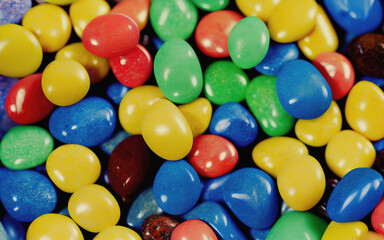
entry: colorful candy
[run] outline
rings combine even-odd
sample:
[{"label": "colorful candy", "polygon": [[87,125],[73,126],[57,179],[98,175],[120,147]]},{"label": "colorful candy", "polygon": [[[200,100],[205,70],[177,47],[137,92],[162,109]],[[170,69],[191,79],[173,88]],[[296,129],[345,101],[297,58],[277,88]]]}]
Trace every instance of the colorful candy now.
[{"label": "colorful candy", "polygon": [[110,12],[113,13],[120,13],[126,15],[130,17],[135,21],[138,26],[139,30],[142,31],[145,27],[148,21],[149,11],[151,1],[149,0],[125,0],[120,2],[113,7]]},{"label": "colorful candy", "polygon": [[214,232],[213,231],[207,224],[200,220],[195,219],[191,219],[184,222],[180,224],[172,231],[171,240],[197,240],[201,239],[208,240],[216,240],[218,239]]},{"label": "colorful candy", "polygon": [[112,226],[102,231],[95,236],[94,240],[112,240],[116,239],[137,240],[142,240],[142,238],[134,231],[133,230],[123,226]]}]

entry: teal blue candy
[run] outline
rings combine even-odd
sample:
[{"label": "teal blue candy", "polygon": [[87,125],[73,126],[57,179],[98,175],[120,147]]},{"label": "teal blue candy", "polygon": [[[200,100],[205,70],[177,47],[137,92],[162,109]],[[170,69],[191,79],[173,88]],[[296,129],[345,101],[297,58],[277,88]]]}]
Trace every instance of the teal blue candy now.
[{"label": "teal blue candy", "polygon": [[3,240],[7,240],[9,239],[7,234],[1,222],[0,223],[0,239]]}]

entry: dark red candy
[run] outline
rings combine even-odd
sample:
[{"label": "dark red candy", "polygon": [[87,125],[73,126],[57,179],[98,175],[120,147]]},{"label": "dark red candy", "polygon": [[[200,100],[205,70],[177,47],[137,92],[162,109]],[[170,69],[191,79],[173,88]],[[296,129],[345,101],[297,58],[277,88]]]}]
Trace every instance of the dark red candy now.
[{"label": "dark red candy", "polygon": [[37,74],[33,74],[22,79],[15,84],[8,94],[5,103],[5,108],[8,115],[14,122],[21,124],[30,124],[35,123],[47,117],[55,109],[55,105],[48,100],[45,96],[42,89],[41,84],[41,80],[42,74],[38,72]]},{"label": "dark red candy", "polygon": [[113,150],[108,163],[108,177],[110,184],[117,194],[121,196],[123,202],[130,202],[132,196],[140,187],[147,175],[150,163],[150,151],[141,135],[131,135],[124,140]]},{"label": "dark red candy", "polygon": [[143,240],[169,240],[171,239],[171,235],[173,231],[179,223],[178,221],[167,215],[152,215],[147,218],[144,221],[141,229]]},{"label": "dark red candy", "polygon": [[145,83],[151,75],[153,62],[152,63],[152,58],[148,51],[141,45],[139,44],[134,48],[126,55],[110,58],[110,65],[113,72],[119,82],[126,86],[130,88],[134,88],[139,86]]},{"label": "dark red candy", "polygon": [[347,54],[356,67],[362,74],[373,77],[384,78],[384,35],[375,33],[368,33],[357,37],[350,42],[347,47]]},{"label": "dark red candy", "polygon": [[84,47],[93,54],[100,57],[108,58],[120,56],[128,54],[138,43],[140,34],[137,24],[133,19],[125,15],[116,13],[109,13],[111,14],[102,15],[97,17],[90,22],[83,31],[82,40]]}]

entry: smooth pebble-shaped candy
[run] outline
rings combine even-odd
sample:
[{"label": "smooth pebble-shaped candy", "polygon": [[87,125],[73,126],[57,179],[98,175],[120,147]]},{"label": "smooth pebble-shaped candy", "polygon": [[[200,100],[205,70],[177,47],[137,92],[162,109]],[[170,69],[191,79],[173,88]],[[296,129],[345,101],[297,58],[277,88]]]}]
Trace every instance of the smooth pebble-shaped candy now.
[{"label": "smooth pebble-shaped candy", "polygon": [[0,144],[0,157],[2,164],[8,168],[15,170],[29,169],[37,166],[44,163],[47,159],[49,155],[52,151],[54,146],[54,142],[52,137],[49,132],[41,127],[40,126],[29,126],[17,126],[8,131],[4,136]]},{"label": "smooth pebble-shaped candy", "polygon": [[229,173],[222,176],[206,180],[205,179],[201,179],[202,184],[201,197],[200,195],[201,201],[204,201],[224,202],[223,192],[223,188],[231,173]]},{"label": "smooth pebble-shaped candy", "polygon": [[242,233],[239,227],[228,211],[222,206],[218,203],[209,201],[206,201],[201,203],[194,208],[190,211],[181,217],[185,220],[198,219],[203,221],[209,225],[215,232],[219,239],[234,240],[247,240],[246,236]]},{"label": "smooth pebble-shaped candy", "polygon": [[31,9],[32,5],[32,0],[2,0],[0,8],[0,25],[11,24],[18,24],[22,19],[25,14]]},{"label": "smooth pebble-shaped candy", "polygon": [[360,133],[369,139],[369,140],[376,141],[384,138],[384,126],[381,121],[384,117],[384,94],[383,90],[373,83],[366,81],[360,81],[352,87],[351,91],[349,92],[345,106],[345,116],[347,121],[351,128]]},{"label": "smooth pebble-shaped candy", "polygon": [[323,235],[321,239],[321,240],[325,240],[346,239],[356,239],[360,236],[364,234],[366,232],[368,232],[368,228],[366,224],[360,221],[358,221],[342,223],[331,221]]},{"label": "smooth pebble-shaped candy", "polygon": [[204,222],[200,220],[196,219],[192,219],[181,223],[174,229],[171,236],[171,240],[197,240],[201,239],[208,240],[216,240],[218,239],[213,230]]},{"label": "smooth pebble-shaped candy", "polygon": [[204,133],[208,128],[212,115],[212,106],[210,102],[205,98],[200,97],[195,100],[189,103],[183,105],[179,105],[178,107],[186,119],[190,126],[194,137],[198,136]]},{"label": "smooth pebble-shaped candy", "polygon": [[124,14],[132,18],[137,24],[140,31],[142,31],[145,27],[148,21],[149,13],[150,6],[151,2],[150,0],[124,0],[126,1],[121,1],[117,4],[111,9],[111,13],[119,13]]},{"label": "smooth pebble-shaped candy", "polygon": [[42,120],[52,113],[51,112],[55,109],[55,105],[48,100],[45,96],[41,86],[41,81],[42,73],[30,75],[22,79],[15,84],[9,92],[6,98],[5,105],[6,111],[9,117],[14,121],[20,124],[31,124]]},{"label": "smooth pebble-shaped candy", "polygon": [[270,41],[268,29],[263,21],[256,17],[251,16],[245,18],[241,20],[235,25],[230,33],[228,40],[228,48],[230,56],[233,62],[238,66],[243,69],[248,69],[256,66],[263,60],[267,53],[269,46]]},{"label": "smooth pebble-shaped candy", "polygon": [[116,114],[112,105],[106,100],[100,97],[88,97],[77,103],[71,106],[57,108],[52,114],[49,121],[49,129],[52,135],[58,140],[64,143],[79,144],[87,147],[91,147],[99,145],[111,137],[115,129],[116,123]]},{"label": "smooth pebble-shaped candy", "polygon": [[[69,5],[70,4],[78,0],[45,0],[46,1],[44,2],[55,4],[61,6]],[[40,1],[44,1],[44,0],[38,0]]]},{"label": "smooth pebble-shaped candy", "polygon": [[189,38],[192,34],[195,28],[198,21],[198,13],[197,9],[191,1],[187,0],[152,0],[149,15],[150,21],[153,28],[157,36],[164,41],[176,38],[185,40]]},{"label": "smooth pebble-shaped candy", "polygon": [[234,145],[226,139],[217,135],[208,134],[204,135],[201,135],[195,138],[194,139],[192,148],[188,156],[188,161],[200,176],[211,178],[215,178],[223,175],[231,171],[236,165],[239,157],[238,152]]},{"label": "smooth pebble-shaped candy", "polygon": [[378,203],[373,211],[371,216],[371,220],[372,226],[377,233],[384,234],[384,222],[383,218],[384,214],[384,202],[383,197],[379,203]]},{"label": "smooth pebble-shaped candy", "polygon": [[143,238],[143,240],[150,240],[154,239],[165,240],[169,240],[171,239],[171,235],[173,231],[179,223],[179,222],[170,216],[166,215],[159,215],[155,214],[150,216],[146,218],[142,226],[141,231]]},{"label": "smooth pebble-shaped candy", "polygon": [[265,240],[267,237],[271,229],[272,228],[268,228],[266,229],[261,229],[263,230],[257,229],[250,229],[250,234],[253,240]]},{"label": "smooth pebble-shaped candy", "polygon": [[156,54],[154,61],[154,72],[157,83],[162,92],[170,101],[181,104],[189,103],[197,98],[200,94],[203,88],[203,76],[200,64],[196,54],[191,46],[186,41],[179,39],[174,39],[166,42],[159,50]]},{"label": "smooth pebble-shaped candy", "polygon": [[205,11],[218,11],[226,8],[228,5],[230,1],[231,0],[193,0],[193,3],[199,8]]},{"label": "smooth pebble-shaped candy", "polygon": [[90,149],[81,145],[73,144],[65,144],[55,149],[49,156],[47,160],[46,165],[48,175],[54,184],[61,190],[68,193],[72,193],[86,185],[95,183],[98,178],[99,178],[101,170],[101,165],[99,160],[95,153]]},{"label": "smooth pebble-shaped candy", "polygon": [[124,226],[120,226],[116,225],[118,226],[112,226],[103,230],[99,233],[97,234],[93,240],[117,240],[121,239],[128,240],[142,240],[142,239],[138,233],[137,233],[133,230]]},{"label": "smooth pebble-shaped candy", "polygon": [[12,217],[19,221],[28,223],[31,222],[40,216],[51,212],[55,209],[57,201],[57,193],[51,181],[45,176],[35,171],[29,170],[22,170],[8,173],[0,182],[0,199],[3,206],[7,212]]},{"label": "smooth pebble-shaped candy", "polygon": [[271,39],[277,42],[283,43],[287,43],[296,41],[302,38],[308,34],[315,26],[318,7],[317,3],[313,0],[284,0],[275,6],[270,14],[268,21],[268,27]]},{"label": "smooth pebble-shaped candy", "polygon": [[128,213],[126,220],[127,225],[134,230],[139,231],[140,231],[142,226],[145,219],[154,214],[162,214],[163,210],[160,208],[156,202],[153,192],[153,188],[151,187],[144,190],[139,194],[130,207]]},{"label": "smooth pebble-shaped candy", "polygon": [[269,46],[268,51],[265,58],[254,68],[259,72],[265,75],[269,75],[276,76],[283,65],[287,63],[288,61],[298,59],[299,57],[299,50],[295,43],[271,43]]},{"label": "smooth pebble-shaped candy", "polygon": [[359,81],[369,81],[375,84],[380,87],[384,86],[384,78],[380,78],[367,76],[363,76]]},{"label": "smooth pebble-shaped candy", "polygon": [[272,11],[277,4],[281,2],[281,0],[236,0],[236,2],[237,6],[242,13],[246,16],[253,16],[257,17],[265,22],[268,22],[270,16]]},{"label": "smooth pebble-shaped candy", "polygon": [[375,170],[368,168],[356,168],[347,173],[338,183],[332,192],[327,204],[327,213],[330,219],[336,222],[347,222],[358,221],[362,219],[370,213],[380,201],[384,192],[383,177]]},{"label": "smooth pebble-shaped candy", "polygon": [[100,149],[107,154],[110,155],[116,146],[125,139],[130,136],[132,135],[123,130],[120,131],[119,131],[113,136],[109,139],[100,145]]},{"label": "smooth pebble-shaped candy", "polygon": [[159,156],[167,160],[179,160],[185,157],[191,150],[193,142],[193,138],[192,131],[187,121],[179,109],[171,102],[165,99],[160,99],[154,103],[148,108],[142,123],[141,131],[145,141],[151,150]]},{"label": "smooth pebble-shaped candy", "polygon": [[370,231],[363,233],[358,240],[384,240],[384,236],[381,234],[377,233],[373,231]]},{"label": "smooth pebble-shaped candy", "polygon": [[283,66],[277,76],[276,85],[276,89],[279,100],[286,112],[292,116],[299,119],[311,119],[319,117],[327,111],[331,104],[332,100],[332,92],[327,82],[318,70],[310,63],[304,60],[299,59],[297,60],[293,60]]},{"label": "smooth pebble-shaped candy", "polygon": [[1,222],[0,223],[0,238],[5,240],[9,240],[7,233],[4,228]]},{"label": "smooth pebble-shaped candy", "polygon": [[12,121],[6,112],[5,104],[8,94],[13,87],[19,80],[20,79],[15,78],[11,78],[5,77],[0,75],[0,138],[2,138],[4,133],[5,133],[13,127],[18,125],[16,122]]},{"label": "smooth pebble-shaped candy", "polygon": [[23,224],[17,220],[13,218],[7,213],[0,219],[0,221],[4,228],[8,236],[9,240],[25,240],[26,238],[26,230]]},{"label": "smooth pebble-shaped candy", "polygon": [[325,190],[326,184],[324,172],[319,162],[313,157],[309,155],[297,155],[293,158],[287,159],[280,167],[277,177],[277,184],[281,197],[288,206],[298,211],[306,211],[314,207],[321,199]]},{"label": "smooth pebble-shaped candy", "polygon": [[325,150],[325,158],[327,165],[331,171],[337,175],[337,176],[342,177],[346,174],[353,169],[363,167],[369,168],[374,164],[376,153],[372,144],[367,138],[360,134],[352,130],[343,130],[334,136],[328,143]]},{"label": "smooth pebble-shaped candy", "polygon": [[259,169],[253,168],[241,168],[230,175],[223,187],[223,192],[224,200],[226,204],[234,214],[242,223],[251,228],[265,229],[273,225],[277,217],[279,208],[279,202],[277,189],[275,183],[269,175]]},{"label": "smooth pebble-shaped candy", "polygon": [[108,97],[111,101],[117,105],[120,105],[121,102],[124,97],[128,92],[131,89],[125,86],[119,82],[117,81],[112,82],[107,88],[106,93]]},{"label": "smooth pebble-shaped candy", "polygon": [[332,103],[328,110],[321,116],[317,118],[308,120],[300,119],[296,122],[295,127],[295,133],[298,139],[304,143],[310,146],[316,147],[320,147],[326,145],[335,135],[341,131],[342,125],[342,115],[340,109],[335,101],[332,101]]},{"label": "smooth pebble-shaped candy", "polygon": [[199,177],[191,165],[184,160],[177,161],[167,161],[161,166],[156,175],[153,186],[153,192],[156,201],[160,208],[165,212],[174,215],[184,214],[195,206],[199,198],[201,190],[201,185]]},{"label": "smooth pebble-shaped candy", "polygon": [[232,142],[236,146],[241,147],[245,147],[250,145],[256,138],[258,133],[258,126],[256,121],[249,111],[239,103],[233,102],[229,102],[218,107],[213,114],[211,122],[209,128],[209,133],[221,136],[227,139]]},{"label": "smooth pebble-shaped candy", "polygon": [[277,95],[276,90],[276,77],[273,76],[259,75],[252,80],[248,85],[246,92],[246,101],[248,106],[263,130],[267,135],[272,136],[279,136],[287,134],[292,128],[294,124],[295,119],[285,111],[280,102]]},{"label": "smooth pebble-shaped candy", "polygon": [[317,216],[309,212],[303,212],[293,211],[285,214],[281,216],[273,226],[271,230],[266,239],[267,240],[273,240],[277,239],[282,240],[291,240],[293,239],[298,240],[320,240],[323,234],[326,229],[328,224],[324,220]]},{"label": "smooth pebble-shaped candy", "polygon": [[84,239],[83,235],[81,231],[74,221],[70,218],[66,216],[59,214],[52,213],[46,214],[41,216],[33,221],[30,225],[28,229],[26,239],[29,240],[36,240],[40,239],[55,240],[65,239],[78,240],[82,240]]},{"label": "smooth pebble-shaped candy", "polygon": [[75,192],[74,192],[70,198],[68,202],[68,210],[72,219],[81,227],[90,232],[99,232],[109,227],[116,225],[120,217],[120,208],[118,203],[114,197],[107,189],[102,186],[93,184],[82,187]]}]

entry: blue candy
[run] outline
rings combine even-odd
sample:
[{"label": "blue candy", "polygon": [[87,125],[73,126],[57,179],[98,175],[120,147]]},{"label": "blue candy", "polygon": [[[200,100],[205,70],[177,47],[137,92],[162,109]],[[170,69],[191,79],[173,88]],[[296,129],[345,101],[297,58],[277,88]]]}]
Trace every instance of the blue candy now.
[{"label": "blue candy", "polygon": [[269,47],[267,54],[265,57],[255,68],[257,71],[265,75],[269,75],[276,76],[278,73],[281,67],[289,61],[294,60],[299,58],[299,50],[295,43],[288,43],[284,44],[278,43],[271,43]]},{"label": "blue candy", "polygon": [[380,87],[384,86],[384,80],[383,78],[379,78],[367,76],[365,76],[361,78],[360,81],[369,81],[375,84],[379,87]]},{"label": "blue candy", "polygon": [[384,138],[374,143],[373,145],[376,151],[376,153],[378,153],[384,149]]},{"label": "blue candy", "polygon": [[207,201],[222,202],[224,201],[223,192],[223,187],[228,178],[229,178],[230,174],[227,174],[222,176],[203,181],[203,185],[200,197],[202,201]]},{"label": "blue candy", "polygon": [[0,25],[11,24],[18,24],[22,19],[25,14],[31,9],[32,5],[32,0],[1,0],[0,9]]},{"label": "blue candy", "polygon": [[295,118],[300,119],[312,119],[322,116],[328,109],[332,102],[332,92],[327,82],[318,70],[313,65],[306,61],[298,59],[299,60],[293,60],[282,67],[277,76],[276,85],[276,91],[280,102],[286,112]]},{"label": "blue candy", "polygon": [[39,216],[52,212],[56,206],[57,200],[57,196],[56,191],[51,181],[45,176],[33,170],[24,170],[20,171],[15,171],[7,174],[7,177],[2,179],[0,182],[0,199],[6,211],[15,219],[22,222],[31,222]]},{"label": "blue candy", "polygon": [[20,79],[10,78],[0,76],[0,139],[1,139],[4,133],[5,133],[13,127],[17,125],[19,125],[18,124],[11,120],[7,114],[5,108],[5,103],[7,96],[9,92],[12,88],[19,80]]},{"label": "blue candy", "polygon": [[9,240],[8,236],[5,229],[4,228],[1,222],[0,223],[0,239],[3,240]]},{"label": "blue candy", "polygon": [[160,208],[165,212],[172,215],[180,215],[185,213],[194,207],[200,197],[201,185],[199,177],[191,165],[184,160],[177,161],[167,161],[161,166],[156,175],[153,186],[153,193],[156,201]]},{"label": "blue candy", "polygon": [[235,145],[239,147],[245,147],[250,145],[256,139],[258,132],[258,126],[256,121],[250,112],[244,107],[239,103],[233,102],[229,102],[218,107],[213,114],[209,128],[209,133],[221,136],[229,140]]},{"label": "blue candy", "polygon": [[129,209],[126,221],[128,226],[134,230],[136,231],[140,231],[143,223],[145,219],[151,215],[155,214],[159,214],[163,213],[162,209],[160,208],[156,202],[155,198],[153,194],[153,190],[152,188],[148,188],[141,192],[137,198],[135,200]]},{"label": "blue candy", "polygon": [[57,108],[52,114],[49,121],[49,129],[51,134],[58,140],[64,143],[71,144],[79,144],[87,147],[91,147],[99,145],[111,137],[114,132],[116,124],[116,114],[112,105],[105,99],[98,97],[88,97],[75,104],[70,106],[62,107]]},{"label": "blue candy", "polygon": [[356,168],[347,173],[338,183],[332,192],[326,206],[326,210],[329,217],[336,222],[347,222],[358,221],[362,219],[372,211],[382,198],[384,191],[383,177],[376,171],[370,168]]},{"label": "blue candy", "polygon": [[267,228],[269,229],[258,230],[260,229],[250,229],[250,234],[253,240],[265,240],[267,237],[271,229],[272,228]]},{"label": "blue candy", "polygon": [[348,32],[354,32],[352,33],[362,34],[367,33],[373,31],[379,27],[383,19],[383,7],[380,0],[324,0],[325,7],[330,15],[335,21],[341,27]]},{"label": "blue candy", "polygon": [[65,216],[70,217],[69,211],[67,206],[66,208],[63,209],[58,213]]},{"label": "blue candy", "polygon": [[185,220],[196,219],[201,220],[209,224],[211,228],[215,231],[217,236],[221,239],[226,240],[247,240],[246,236],[242,233],[239,227],[228,212],[227,212],[225,208],[218,203],[209,201],[207,201],[200,204],[191,210],[191,211],[181,217]]},{"label": "blue candy", "polygon": [[261,170],[254,168],[242,168],[232,173],[223,186],[223,194],[225,203],[242,223],[251,228],[262,229],[269,228],[276,220],[279,210],[279,203],[277,189],[275,183],[269,175]]},{"label": "blue candy", "polygon": [[113,101],[115,104],[119,105],[126,93],[131,89],[116,81],[109,85],[106,92],[109,99]]},{"label": "blue candy", "polygon": [[5,214],[1,220],[1,222],[8,236],[8,239],[11,240],[25,240],[26,238],[26,232],[25,228],[22,223],[21,223],[13,218],[8,214]]},{"label": "blue candy", "polygon": [[158,51],[164,43],[160,38],[156,37],[154,38],[152,38],[153,43],[155,46]]},{"label": "blue candy", "polygon": [[130,136],[132,135],[123,130],[118,132],[114,135],[114,136],[102,144],[100,145],[100,149],[107,154],[110,155],[116,146],[125,139]]}]

